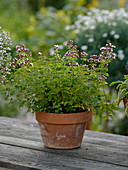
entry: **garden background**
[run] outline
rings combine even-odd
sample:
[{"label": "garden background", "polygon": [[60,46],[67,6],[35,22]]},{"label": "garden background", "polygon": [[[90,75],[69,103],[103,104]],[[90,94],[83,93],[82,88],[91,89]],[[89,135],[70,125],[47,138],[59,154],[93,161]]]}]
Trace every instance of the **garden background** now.
[{"label": "garden background", "polygon": [[[10,32],[10,35],[12,39],[12,53],[13,57],[15,56],[14,47],[20,43],[24,43],[35,55],[39,50],[45,55],[53,55],[53,48],[54,44],[59,44],[63,51],[65,42],[71,39],[75,41],[81,51],[84,50],[90,55],[99,53],[97,49],[110,42],[116,46],[117,59],[109,65],[110,72],[110,76],[107,83],[118,80],[123,80],[123,75],[128,73],[128,71],[125,66],[128,59],[128,11],[128,0],[112,0],[110,1],[104,0],[40,0],[0,0],[0,25],[4,31]],[[125,114],[121,103],[119,110],[115,114],[115,118],[111,120],[102,120],[96,117],[94,119],[92,126],[92,130],[104,131],[126,135],[128,135],[128,120]],[[28,119],[32,117],[31,113],[27,114],[26,108],[19,109],[16,103],[10,106],[1,96],[0,101],[0,116],[16,117],[23,118],[28,118]],[[115,86],[114,86],[107,90],[112,95],[111,100],[115,100],[116,96]]]}]

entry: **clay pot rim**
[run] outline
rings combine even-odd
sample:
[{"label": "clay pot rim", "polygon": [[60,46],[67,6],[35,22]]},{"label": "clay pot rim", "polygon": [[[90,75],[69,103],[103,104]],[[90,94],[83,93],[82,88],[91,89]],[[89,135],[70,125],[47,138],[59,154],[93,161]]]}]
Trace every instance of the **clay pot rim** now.
[{"label": "clay pot rim", "polygon": [[50,113],[40,112],[36,112],[36,120],[40,122],[51,124],[69,124],[84,123],[90,120],[90,109],[87,110],[89,111],[74,113]]},{"label": "clay pot rim", "polygon": [[125,110],[126,108],[126,106],[128,102],[128,98],[124,98],[123,100]]},{"label": "clay pot rim", "polygon": [[128,98],[125,97],[123,100],[123,101],[128,102]]}]

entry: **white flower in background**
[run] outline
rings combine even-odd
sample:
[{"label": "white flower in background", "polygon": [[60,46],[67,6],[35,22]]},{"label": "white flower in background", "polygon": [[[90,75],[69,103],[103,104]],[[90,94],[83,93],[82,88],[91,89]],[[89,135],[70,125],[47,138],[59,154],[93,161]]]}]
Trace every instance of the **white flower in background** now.
[{"label": "white flower in background", "polygon": [[114,37],[115,39],[119,39],[120,35],[119,37],[119,34],[115,34]]},{"label": "white flower in background", "polygon": [[121,60],[123,60],[125,56],[124,55],[123,53],[122,55],[118,55],[118,58]]},{"label": "white flower in background", "polygon": [[83,45],[82,47],[81,45],[81,50],[87,50],[88,48],[88,46],[87,45]]},{"label": "white flower in background", "polygon": [[66,46],[67,44],[66,40],[64,43],[63,41],[63,45]]},{"label": "white flower in background", "polygon": [[125,23],[128,24],[128,20],[126,20]]},{"label": "white flower in background", "polygon": [[93,14],[91,12],[90,10],[88,13],[87,11],[87,14],[88,16]]},{"label": "white flower in background", "polygon": [[65,47],[63,45],[59,45],[59,49],[63,49]]},{"label": "white flower in background", "polygon": [[72,27],[67,25],[65,28],[65,30],[70,30],[71,28]]},{"label": "white flower in background", "polygon": [[67,25],[65,28],[65,30],[69,30],[74,29],[74,25]]},{"label": "white flower in background", "polygon": [[118,58],[121,60],[123,60],[125,56],[124,55],[123,50],[119,50],[118,53]]},{"label": "white flower in background", "polygon": [[98,16],[97,19],[98,22],[103,22],[103,17],[102,16]]},{"label": "white flower in background", "polygon": [[53,56],[55,51],[54,52],[54,48],[50,48],[49,51],[50,56]]},{"label": "white flower in background", "polygon": [[111,25],[113,26],[117,26],[117,23],[116,22],[112,22]]},{"label": "white flower in background", "polygon": [[91,25],[90,28],[92,30],[93,30],[97,27],[95,25]]},{"label": "white flower in background", "polygon": [[102,36],[103,37],[107,37],[109,35],[107,33],[103,33]]},{"label": "white flower in background", "polygon": [[92,37],[88,39],[88,42],[94,42],[94,38]]},{"label": "white flower in background", "polygon": [[115,30],[112,30],[110,33],[110,35],[114,35],[116,33]]},{"label": "white flower in background", "polygon": [[[116,27],[119,21],[120,22],[127,24],[125,23],[128,23],[128,12],[125,11],[125,9],[115,9],[110,11],[108,10],[102,10],[94,8],[92,9],[90,10],[92,11],[87,12],[87,16],[83,15],[78,15],[78,17],[74,24],[74,28],[72,24],[70,27],[68,26],[65,28],[67,29],[71,28],[72,29],[84,30],[95,29],[95,28],[97,24],[97,23],[101,23]],[[80,32],[78,31],[77,31],[78,33]]]},{"label": "white flower in background", "polygon": [[38,52],[37,56],[38,54],[38,56],[42,56],[42,52]]},{"label": "white flower in background", "polygon": [[123,50],[118,50],[118,54],[123,54]]}]

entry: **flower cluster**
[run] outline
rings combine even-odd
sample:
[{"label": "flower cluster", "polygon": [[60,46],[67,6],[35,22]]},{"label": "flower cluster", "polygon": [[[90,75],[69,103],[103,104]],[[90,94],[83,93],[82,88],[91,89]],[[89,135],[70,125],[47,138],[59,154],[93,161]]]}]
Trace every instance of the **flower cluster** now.
[{"label": "flower cluster", "polygon": [[[73,58],[75,58],[79,57],[78,52],[80,51],[78,50],[76,45],[73,45],[74,42],[71,40],[69,41],[68,41],[66,46],[68,47],[66,48],[70,50],[66,52],[65,55],[65,56]],[[73,64],[73,63],[72,62],[72,64]]]},{"label": "flower cluster", "polygon": [[30,62],[30,58],[32,57],[32,53],[31,52],[27,53],[29,51],[24,44],[18,44],[20,45],[16,46],[16,51],[17,49],[16,53],[17,57],[15,57],[11,63],[12,64],[10,64],[12,69],[16,69],[21,67],[24,66],[29,66],[27,67],[32,66],[33,66],[33,63]]},{"label": "flower cluster", "polygon": [[5,82],[6,80],[6,75],[10,74],[9,73],[10,68],[9,70],[9,68],[10,62],[12,58],[10,51],[11,50],[10,45],[11,47],[12,43],[9,33],[2,30],[1,26],[0,29],[0,78],[2,82]]},{"label": "flower cluster", "polygon": [[[97,22],[98,23],[100,23],[107,24],[113,28],[114,27],[118,25],[117,21],[120,22],[120,21],[126,24],[128,24],[128,19],[127,21],[128,15],[128,13],[123,8],[121,9],[115,9],[110,11],[108,10],[102,10],[95,8],[93,8],[93,9],[87,12],[87,16],[82,15],[78,15],[78,19],[75,21],[74,25],[68,26],[64,29],[68,29],[68,30],[76,28],[75,29],[77,34],[78,34],[82,31],[87,31],[88,29],[93,30],[95,30]],[[114,36],[115,39],[118,39],[120,37],[118,33],[115,32],[117,31],[111,30],[110,34]],[[91,43],[92,42],[94,41],[93,37],[89,36],[88,39]],[[109,35],[106,33],[102,33],[103,37],[107,37]]]},{"label": "flower cluster", "polygon": [[[29,52],[29,51],[24,44],[20,44],[16,46],[16,56],[13,60],[11,54],[11,53],[7,52],[12,49],[8,46],[11,46],[11,40],[9,36],[8,37],[8,33],[2,32],[1,31],[0,36],[2,36],[2,38],[0,38],[0,46],[1,44],[0,49],[1,47],[0,53],[1,51],[0,60],[0,65],[1,81],[4,85],[6,83],[9,78],[11,74],[11,72],[13,72],[20,68],[24,66],[27,67],[32,67],[33,65],[32,61],[31,63],[32,52]],[[43,53],[39,53],[40,56]]]},{"label": "flower cluster", "polygon": [[[63,58],[64,58],[69,62],[69,66],[77,66],[79,65],[84,67],[89,71],[94,71],[95,73],[100,72],[98,73],[102,72],[103,73],[104,68],[107,68],[109,64],[112,60],[116,59],[116,55],[113,51],[113,49],[116,47],[110,43],[106,44],[106,46],[100,48],[101,52],[99,55],[92,55],[88,58],[87,59],[88,54],[86,52],[82,52],[80,53],[77,46],[76,45],[72,45],[75,43],[71,40],[69,41],[68,41],[66,45],[68,50],[65,54]],[[101,74],[99,74],[99,76],[97,80],[101,80],[105,79],[106,81],[107,77],[105,75]],[[56,52],[60,53],[58,52],[60,51],[56,51],[57,48],[57,50],[59,49],[59,45],[55,45],[57,46],[54,46],[55,52],[54,57],[55,56],[59,55]],[[82,61],[83,59],[82,64],[79,64],[78,61],[79,57]],[[84,61],[86,61],[86,65],[85,63]],[[91,72],[89,73],[88,71],[89,75]]]},{"label": "flower cluster", "polygon": [[[116,47],[110,43],[105,45],[107,46],[105,47],[103,47],[99,50],[101,50],[101,53],[98,55],[91,55],[89,59],[87,60],[90,62],[95,64],[98,63],[105,61],[105,62],[110,59],[116,59],[116,55],[117,54],[113,53],[113,49]],[[106,67],[109,65],[106,63],[104,63],[104,66]],[[94,66],[93,68],[95,68]]]}]

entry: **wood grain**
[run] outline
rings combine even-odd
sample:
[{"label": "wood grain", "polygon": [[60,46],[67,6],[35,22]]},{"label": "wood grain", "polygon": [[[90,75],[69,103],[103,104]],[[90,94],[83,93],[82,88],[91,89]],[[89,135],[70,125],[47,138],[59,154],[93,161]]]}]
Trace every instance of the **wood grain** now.
[{"label": "wood grain", "polygon": [[44,148],[42,142],[38,126],[39,125],[35,122],[22,121],[18,119],[0,117],[0,167],[3,167],[7,168],[20,170],[35,169],[44,169],[48,170],[52,169],[56,170],[60,169],[61,170],[75,169],[100,170],[106,170],[110,169],[115,170],[117,169],[122,170],[128,170],[128,160],[127,162],[128,154],[128,137],[124,136],[116,135],[105,133],[89,131],[85,131],[84,139],[83,140],[82,147],[78,149],[70,150],[57,150]]}]

